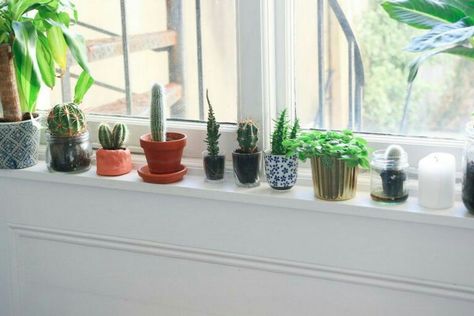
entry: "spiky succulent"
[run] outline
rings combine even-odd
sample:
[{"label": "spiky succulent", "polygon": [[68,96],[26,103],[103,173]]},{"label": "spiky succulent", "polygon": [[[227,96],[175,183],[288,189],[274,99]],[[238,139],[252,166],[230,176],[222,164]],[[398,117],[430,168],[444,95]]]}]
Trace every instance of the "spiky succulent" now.
[{"label": "spiky succulent", "polygon": [[78,105],[74,103],[66,103],[64,104],[59,104],[53,107],[48,116],[47,121],[49,132],[53,135],[59,137],[67,137],[76,136],[86,132],[87,129],[85,116],[84,112],[80,109]]},{"label": "spiky succulent", "polygon": [[258,128],[255,123],[251,120],[245,120],[238,123],[237,139],[239,144],[241,153],[254,153],[258,150],[257,146],[258,138]]},{"label": "spiky succulent", "polygon": [[285,141],[289,139],[294,139],[297,137],[300,128],[298,119],[295,120],[294,125],[290,128],[289,122],[286,109],[285,109],[280,112],[278,119],[275,122],[275,127],[274,131],[272,135],[271,147],[272,147],[271,151],[272,155],[287,155],[288,149],[286,145],[285,146]]},{"label": "spiky succulent", "polygon": [[114,125],[112,130],[109,125],[105,123],[101,123],[98,130],[99,141],[104,149],[109,150],[114,150],[123,149],[124,145],[127,140],[129,132],[127,126],[122,123],[118,123]]},{"label": "spiky succulent", "polygon": [[152,141],[165,142],[166,140],[166,117],[165,113],[166,105],[166,95],[165,90],[163,86],[158,84],[152,86],[151,107],[150,121]]},{"label": "spiky succulent", "polygon": [[207,132],[207,136],[205,140],[207,144],[207,151],[210,156],[217,156],[219,153],[219,139],[221,135],[219,132],[220,124],[216,120],[214,112],[209,98],[208,92],[206,89],[206,97],[209,109],[208,111]]}]

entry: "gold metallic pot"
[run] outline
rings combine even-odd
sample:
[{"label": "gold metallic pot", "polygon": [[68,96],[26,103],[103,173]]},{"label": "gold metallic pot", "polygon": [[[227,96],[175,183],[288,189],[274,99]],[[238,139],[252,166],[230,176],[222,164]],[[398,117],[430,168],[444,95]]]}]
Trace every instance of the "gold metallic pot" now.
[{"label": "gold metallic pot", "polygon": [[357,188],[357,178],[359,167],[348,167],[344,161],[336,158],[325,158],[317,157],[311,159],[312,172],[314,192],[317,198],[329,201],[340,201],[352,199],[355,196]]}]

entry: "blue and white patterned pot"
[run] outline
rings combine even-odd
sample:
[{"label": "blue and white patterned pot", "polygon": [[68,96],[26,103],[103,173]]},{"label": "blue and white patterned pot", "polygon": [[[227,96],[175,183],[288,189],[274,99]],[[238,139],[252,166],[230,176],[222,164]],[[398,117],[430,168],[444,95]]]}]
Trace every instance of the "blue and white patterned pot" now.
[{"label": "blue and white patterned pot", "polygon": [[267,153],[265,155],[265,169],[267,181],[272,188],[278,190],[289,190],[296,184],[297,178],[298,164],[298,160],[296,156],[290,157],[285,156],[281,155],[274,155]]},{"label": "blue and white patterned pot", "polygon": [[7,123],[0,122],[0,169],[20,169],[30,167],[38,163],[38,158],[40,138],[40,125],[39,120],[37,117],[36,119],[27,121]]}]

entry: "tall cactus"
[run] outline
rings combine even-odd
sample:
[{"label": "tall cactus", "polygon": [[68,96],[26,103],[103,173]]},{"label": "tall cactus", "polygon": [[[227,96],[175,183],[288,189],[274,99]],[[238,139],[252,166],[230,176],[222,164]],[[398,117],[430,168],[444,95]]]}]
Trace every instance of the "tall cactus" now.
[{"label": "tall cactus", "polygon": [[85,132],[87,127],[86,122],[85,116],[82,110],[74,103],[69,103],[65,104],[59,104],[53,107],[48,116],[47,121],[49,132],[53,135],[59,137],[69,137],[79,135]]},{"label": "tall cactus", "polygon": [[166,141],[166,117],[165,113],[166,107],[166,97],[165,90],[163,86],[158,84],[154,84],[152,88],[151,105],[150,124],[151,122],[151,135],[153,141],[164,142]]},{"label": "tall cactus", "polygon": [[258,128],[255,123],[251,120],[245,120],[240,122],[239,123],[238,129],[237,133],[238,135],[237,139],[240,147],[240,152],[245,153],[253,153],[257,151],[258,133]]},{"label": "tall cactus", "polygon": [[99,141],[104,149],[109,150],[116,150],[124,148],[124,145],[128,137],[128,129],[126,125],[121,123],[116,123],[112,130],[108,124],[102,123],[99,127],[98,133]]},{"label": "tall cactus", "polygon": [[207,143],[207,151],[210,156],[217,156],[219,153],[219,139],[221,135],[219,132],[220,125],[217,121],[215,116],[214,111],[209,98],[208,92],[206,89],[206,97],[209,109],[208,111],[207,132],[207,136],[204,143]]}]

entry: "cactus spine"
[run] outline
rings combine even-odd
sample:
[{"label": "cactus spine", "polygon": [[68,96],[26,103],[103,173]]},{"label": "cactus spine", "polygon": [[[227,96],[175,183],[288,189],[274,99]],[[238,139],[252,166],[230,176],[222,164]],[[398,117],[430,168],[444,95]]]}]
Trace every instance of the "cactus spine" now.
[{"label": "cactus spine", "polygon": [[208,95],[208,91],[206,91],[206,97],[209,108],[208,114],[207,129],[207,138],[204,140],[207,144],[207,151],[210,156],[217,156],[219,153],[219,139],[221,135],[219,132],[220,124],[216,120],[214,112]]},{"label": "cactus spine", "polygon": [[124,148],[124,145],[128,137],[128,129],[126,125],[121,123],[115,124],[112,130],[108,124],[102,123],[99,127],[98,135],[99,137],[99,141],[104,149],[109,150],[116,150]]},{"label": "cactus spine", "polygon": [[158,84],[154,84],[152,88],[151,105],[151,113],[150,117],[152,141],[165,142],[166,140],[166,117],[165,113],[166,105],[166,99],[165,90],[163,86]]},{"label": "cactus spine", "polygon": [[240,122],[239,123],[238,129],[237,133],[238,135],[237,139],[240,147],[240,153],[253,153],[258,150],[257,146],[258,138],[258,129],[255,123],[251,120],[245,120]]},{"label": "cactus spine", "polygon": [[82,110],[74,103],[69,103],[65,104],[59,104],[53,107],[48,116],[47,121],[49,132],[53,135],[59,137],[70,137],[79,135],[85,132],[87,127],[86,122],[85,116]]}]

